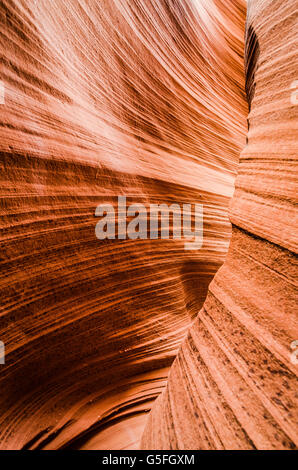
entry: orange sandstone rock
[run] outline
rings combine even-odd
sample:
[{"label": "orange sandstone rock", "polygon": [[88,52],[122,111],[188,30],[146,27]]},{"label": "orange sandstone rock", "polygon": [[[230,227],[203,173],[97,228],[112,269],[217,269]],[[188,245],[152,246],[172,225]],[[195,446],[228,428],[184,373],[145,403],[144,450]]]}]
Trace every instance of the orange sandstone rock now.
[{"label": "orange sandstone rock", "polygon": [[153,406],[142,439],[142,447],[146,449],[295,449],[298,443],[297,364],[292,360],[291,345],[298,337],[296,284],[297,278],[297,244],[295,164],[297,157],[297,106],[293,104],[291,83],[297,78],[297,2],[293,0],[250,1],[247,18],[246,55],[247,94],[250,106],[248,144],[241,153],[235,193],[231,203],[230,218],[233,225],[232,237],[227,258],[210,285],[206,301],[190,330],[171,368],[166,389]]},{"label": "orange sandstone rock", "polygon": [[[1,98],[0,111],[1,216],[0,339],[5,345],[5,365],[0,365],[0,448],[4,449],[136,447],[146,414],[165,382],[167,369],[173,360],[190,323],[202,306],[210,280],[225,258],[230,236],[227,208],[232,192],[239,152],[245,141],[246,107],[244,96],[243,59],[244,1],[163,1],[123,0],[119,1],[3,0],[0,5]],[[95,209],[99,203],[116,203],[118,195],[126,195],[130,203],[204,203],[204,244],[202,250],[185,252],[183,240],[97,240],[95,236]]]}]

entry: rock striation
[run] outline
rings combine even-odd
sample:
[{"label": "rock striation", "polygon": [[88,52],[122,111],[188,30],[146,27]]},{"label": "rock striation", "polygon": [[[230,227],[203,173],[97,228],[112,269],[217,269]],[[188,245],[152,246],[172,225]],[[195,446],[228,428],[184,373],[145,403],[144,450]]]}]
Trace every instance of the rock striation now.
[{"label": "rock striation", "polygon": [[[137,0],[38,0],[0,0],[0,85],[1,89],[0,120],[0,238],[0,340],[5,344],[5,364],[0,364],[0,449],[132,448],[137,446],[148,410],[165,385],[167,371],[188,328],[203,304],[209,283],[226,256],[231,230],[227,215],[240,150],[245,143],[246,121],[243,63],[245,4],[242,0],[166,0],[161,2]],[[177,240],[98,240],[95,236],[95,210],[99,203],[116,204],[117,195],[125,195],[130,203],[202,203],[204,207],[204,245],[199,251],[184,251],[184,242]],[[283,209],[279,210],[275,204],[271,204],[266,220],[254,213],[246,222],[260,225],[262,233],[272,229],[272,237],[280,237],[290,201],[289,186],[283,185]],[[251,199],[236,198],[232,214],[235,224],[255,202],[251,189],[255,168],[249,161],[252,169],[245,190]],[[269,188],[276,180],[274,169],[257,173]],[[273,62],[276,71],[283,54],[276,39]],[[265,86],[265,93],[274,90],[260,77],[260,88],[256,89],[256,100]],[[292,34],[287,28],[286,53],[288,57]],[[272,201],[267,188],[257,198]],[[256,145],[263,146],[262,137],[250,135]],[[287,348],[289,332],[285,329],[282,348]],[[280,107],[276,106],[273,118],[279,123]],[[255,105],[250,120],[260,119]],[[282,131],[290,138],[288,120]],[[146,446],[160,444],[145,437]],[[286,104],[284,94],[274,97]],[[289,329],[293,312],[287,312]],[[275,344],[280,354],[279,332]],[[263,186],[256,182],[256,191],[263,191]],[[239,191],[244,191],[239,174]],[[291,23],[290,2],[286,2]],[[278,227],[267,223],[274,218]],[[268,287],[269,300],[275,298]],[[239,234],[239,244],[246,243]],[[276,306],[271,312],[275,319]]]},{"label": "rock striation", "polygon": [[241,154],[235,191],[230,207],[230,219],[233,225],[231,242],[226,260],[210,284],[206,301],[192,326],[171,368],[166,389],[156,401],[149,416],[142,439],[142,447],[146,449],[296,449],[298,444],[297,361],[293,360],[291,345],[298,337],[297,308],[297,182],[295,178],[297,154],[297,103],[293,93],[293,84],[297,78],[297,2],[293,0],[257,0],[248,2],[246,33],[246,87],[250,111],[248,117],[249,127],[247,144]]}]

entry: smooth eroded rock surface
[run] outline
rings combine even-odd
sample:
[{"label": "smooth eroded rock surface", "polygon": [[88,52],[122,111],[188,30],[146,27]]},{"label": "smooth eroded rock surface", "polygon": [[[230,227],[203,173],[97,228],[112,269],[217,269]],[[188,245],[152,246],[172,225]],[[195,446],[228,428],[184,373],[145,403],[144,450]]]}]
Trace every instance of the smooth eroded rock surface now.
[{"label": "smooth eroded rock surface", "polygon": [[297,100],[293,99],[293,83],[297,77],[297,2],[293,0],[249,1],[246,31],[246,71],[248,100],[250,104],[248,142],[241,154],[235,192],[230,207],[230,218],[233,224],[233,232],[227,259],[211,283],[205,303],[189,332],[170,370],[167,388],[152,407],[142,440],[142,447],[149,449],[295,449],[298,444],[297,364],[293,360],[291,344],[298,336],[297,313],[297,210],[297,165]]},{"label": "smooth eroded rock surface", "polygon": [[[148,410],[166,383],[167,371],[188,328],[203,304],[209,283],[225,258],[230,236],[230,225],[227,214],[240,151],[245,142],[246,122],[243,63],[245,1],[220,1],[66,0],[1,0],[0,5],[0,79],[5,102],[0,105],[0,187],[1,215],[0,339],[5,345],[5,365],[0,365],[0,449],[127,448],[137,447]],[[204,207],[204,244],[201,250],[185,251],[183,240],[98,240],[95,236],[95,208],[102,203],[117,204],[117,195],[126,195],[128,203],[202,203]],[[242,210],[234,209],[234,218]]]}]

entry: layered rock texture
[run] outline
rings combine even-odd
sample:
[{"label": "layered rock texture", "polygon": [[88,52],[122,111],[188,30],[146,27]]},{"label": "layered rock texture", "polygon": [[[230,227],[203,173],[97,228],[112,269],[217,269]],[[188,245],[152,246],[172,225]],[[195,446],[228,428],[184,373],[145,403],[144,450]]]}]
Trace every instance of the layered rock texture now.
[{"label": "layered rock texture", "polygon": [[[239,153],[245,142],[246,122],[243,63],[244,2],[238,1],[50,0],[1,0],[0,5],[1,33],[0,41],[1,119],[0,135],[1,171],[0,177],[1,217],[0,340],[5,344],[5,364],[0,366],[0,448],[5,449],[132,448],[138,445],[147,412],[165,384],[167,373],[190,323],[202,306],[210,280],[224,260],[230,237],[230,226],[227,215]],[[204,244],[200,250],[186,251],[182,239],[97,240],[95,209],[101,203],[117,204],[117,195],[125,195],[128,203],[202,203],[204,207]]]},{"label": "layered rock texture", "polygon": [[295,449],[298,444],[297,362],[291,353],[291,344],[298,338],[297,317],[297,235],[297,189],[295,176],[297,153],[297,101],[293,91],[297,77],[297,2],[293,0],[256,0],[248,3],[246,34],[246,67],[247,91],[250,110],[248,118],[249,122],[248,142],[241,154],[235,192],[230,208],[233,231],[227,259],[211,283],[205,303],[189,332],[170,371],[167,388],[157,400],[150,414],[142,440],[142,446],[147,449]]},{"label": "layered rock texture", "polygon": [[[228,210],[241,149],[245,146],[247,108],[244,75],[245,2],[241,0],[50,0],[0,0],[0,153],[0,231],[0,339],[5,347],[5,364],[0,364],[0,449],[137,449],[152,404],[141,444],[146,449],[293,448],[297,445],[296,365],[290,361],[290,343],[298,338],[294,300],[294,173],[296,104],[291,97],[295,71],[295,0],[256,0],[249,3],[246,39],[246,90],[250,109],[248,143],[242,154],[230,216],[234,227],[228,257],[206,293],[213,276],[226,258],[231,232]],[[184,250],[184,239],[97,240],[95,209],[101,203],[116,205],[118,195],[127,196],[127,203],[204,204],[203,246],[198,250]]]}]

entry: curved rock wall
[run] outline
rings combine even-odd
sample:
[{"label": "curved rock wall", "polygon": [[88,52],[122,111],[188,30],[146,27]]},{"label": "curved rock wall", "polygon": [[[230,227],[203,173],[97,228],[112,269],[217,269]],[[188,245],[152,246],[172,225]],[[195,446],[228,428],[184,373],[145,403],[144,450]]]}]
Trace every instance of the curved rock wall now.
[{"label": "curved rock wall", "polygon": [[210,285],[206,301],[190,330],[170,371],[167,388],[154,404],[143,435],[142,446],[147,449],[296,449],[298,441],[297,361],[293,360],[291,345],[298,337],[297,310],[297,257],[297,194],[295,176],[297,153],[297,103],[292,86],[297,76],[297,2],[293,0],[256,0],[248,2],[246,45],[246,69],[248,101],[250,105],[248,143],[241,154],[235,192],[231,205],[230,216],[233,226],[232,238],[227,258]]},{"label": "curved rock wall", "polygon": [[[227,208],[232,192],[239,152],[244,145],[246,108],[244,96],[243,61],[244,2],[232,0],[164,0],[159,2],[138,0],[37,0],[1,0],[0,5],[0,83],[5,102],[0,105],[0,185],[1,215],[0,339],[5,345],[5,364],[0,364],[0,445],[1,449],[88,448],[136,447],[144,420],[144,415],[164,385],[167,372],[191,321],[202,306],[210,280],[225,258],[230,236]],[[182,242],[175,240],[97,240],[95,236],[95,207],[102,202],[115,203],[119,194],[127,196],[130,202],[158,203],[204,203],[204,245],[200,251],[185,251]],[[238,217],[242,207],[234,208],[234,218]]]}]

